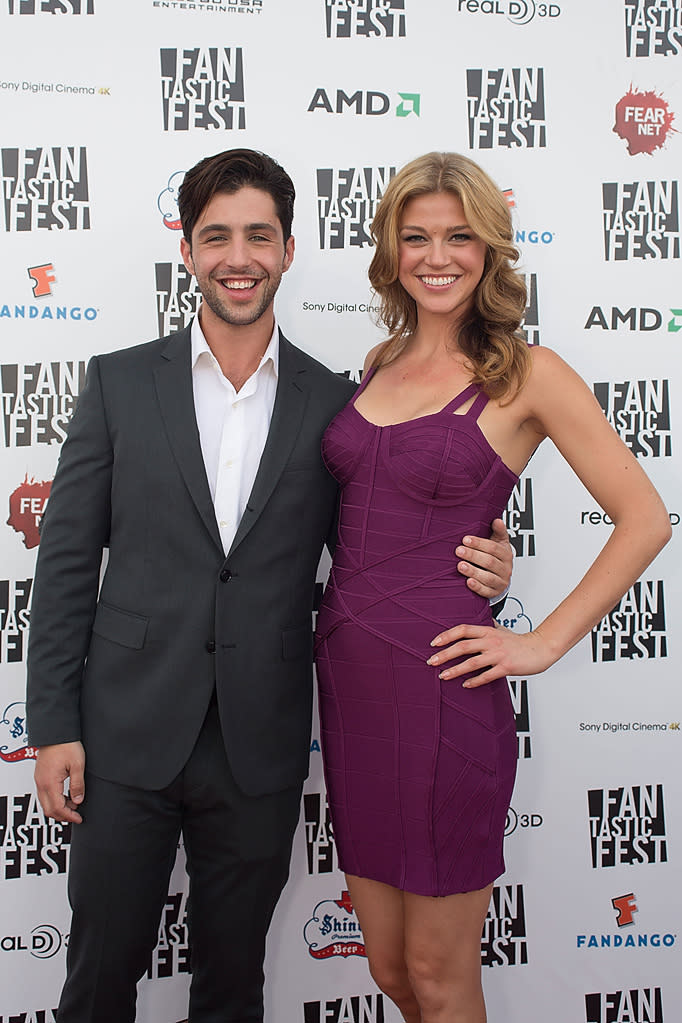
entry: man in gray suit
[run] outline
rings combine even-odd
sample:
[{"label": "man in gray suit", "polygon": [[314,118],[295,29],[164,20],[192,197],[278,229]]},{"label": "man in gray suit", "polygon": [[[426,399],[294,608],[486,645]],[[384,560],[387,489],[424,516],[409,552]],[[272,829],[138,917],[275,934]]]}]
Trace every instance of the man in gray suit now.
[{"label": "man in gray suit", "polygon": [[[275,327],[273,296],[293,258],[293,183],[276,161],[250,150],[232,150],[204,160],[187,173],[179,196],[184,264],[196,277],[204,300],[192,326],[166,338],[92,359],[56,474],[44,522],[35,582],[29,655],[28,706],[30,744],[39,747],[35,780],[45,813],[73,825],[69,889],[73,918],[58,1023],[127,1023],[135,1018],[136,986],[154,946],[180,834],[184,839],[190,883],[190,925],[192,944],[191,1023],[263,1023],[263,963],[266,931],[286,877],[309,750],[312,682],[311,617],[317,564],[324,542],[333,543],[337,488],[320,459],[320,438],[326,426],[355,388],[292,345]],[[467,550],[473,587],[499,593],[511,572],[507,543],[481,540]],[[100,572],[104,547],[110,552],[100,587]]]}]

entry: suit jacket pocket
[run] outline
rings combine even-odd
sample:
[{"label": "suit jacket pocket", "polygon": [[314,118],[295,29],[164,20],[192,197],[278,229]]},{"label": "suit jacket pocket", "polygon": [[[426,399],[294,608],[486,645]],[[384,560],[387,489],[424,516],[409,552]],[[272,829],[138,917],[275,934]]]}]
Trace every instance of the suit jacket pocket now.
[{"label": "suit jacket pocket", "polygon": [[311,660],[312,658],[312,641],[313,637],[311,623],[298,628],[286,630],[282,632],[282,656],[284,660],[289,660],[306,657]]},{"label": "suit jacket pocket", "polygon": [[129,648],[141,650],[144,645],[149,622],[148,618],[100,602],[97,607],[93,627],[93,632],[104,638]]}]

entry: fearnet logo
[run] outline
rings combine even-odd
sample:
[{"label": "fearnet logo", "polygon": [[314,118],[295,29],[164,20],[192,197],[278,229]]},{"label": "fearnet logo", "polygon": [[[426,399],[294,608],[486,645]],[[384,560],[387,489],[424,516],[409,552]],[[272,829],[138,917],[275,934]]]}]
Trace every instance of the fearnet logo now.
[{"label": "fearnet logo", "polygon": [[678,180],[666,181],[638,181],[627,183],[614,182],[602,184],[603,210],[604,250],[606,260],[626,260],[631,258],[652,259],[680,259],[680,233]]},{"label": "fearnet logo", "polygon": [[631,1023],[664,1023],[661,987],[641,988],[617,991],[609,993],[594,993],[585,995],[585,1023],[620,1023],[624,1021]]},{"label": "fearnet logo", "polygon": [[203,47],[191,49],[161,49],[161,75],[164,131],[187,131],[192,129],[217,130],[244,129],[246,125],[246,109],[244,99],[244,76],[242,47]]},{"label": "fearnet logo", "polygon": [[523,884],[494,886],[488,911],[484,923],[481,946],[482,966],[514,966],[528,963],[528,955]]},{"label": "fearnet logo", "polygon": [[592,662],[608,662],[621,659],[663,658],[667,656],[667,642],[665,612],[664,585],[663,580],[651,581],[638,580],[627,592],[607,616],[591,631]]},{"label": "fearnet logo", "polygon": [[25,656],[30,618],[30,597],[33,579],[31,578],[21,580],[9,579],[0,580],[0,663],[21,663]]},{"label": "fearnet logo", "polygon": [[383,194],[388,183],[395,173],[395,167],[359,167],[342,169],[317,169],[318,219],[320,249],[339,249],[372,245],[370,227],[377,205]]},{"label": "fearnet logo", "polygon": [[198,288],[196,279],[182,263],[156,263],[155,268],[158,331],[160,338],[183,328],[188,325],[198,310],[201,299],[201,293]]},{"label": "fearnet logo", "polygon": [[515,723],[517,738],[519,759],[530,759],[532,755],[530,716],[527,679],[508,679],[508,684],[515,716]]},{"label": "fearnet logo", "polygon": [[[592,866],[598,868],[637,864],[650,864],[667,862],[667,846],[664,807],[663,784],[624,786],[614,789],[598,789],[588,790],[589,825]],[[620,914],[628,911],[614,906]]]},{"label": "fearnet logo", "polygon": [[677,130],[672,126],[675,116],[665,99],[652,91],[640,92],[632,86],[629,91],[616,105],[613,132],[626,141],[628,154],[635,155],[642,153],[652,154],[656,149],[662,148],[669,135]]},{"label": "fearnet logo", "polygon": [[379,994],[344,996],[332,1000],[304,1002],[304,1023],[384,1023],[385,1019],[383,996]]},{"label": "fearnet logo", "polygon": [[23,482],[10,494],[9,503],[9,516],[6,524],[22,535],[24,546],[28,549],[32,549],[38,546],[40,538],[40,527],[50,494],[52,481],[37,481],[26,474]]},{"label": "fearnet logo", "polygon": [[499,68],[495,69],[468,69],[466,73],[469,137],[470,149],[479,150],[498,148],[546,148],[544,68]]},{"label": "fearnet logo", "polygon": [[36,230],[86,230],[90,228],[90,214],[86,147],[66,146],[30,148],[5,148],[0,151],[2,162],[2,193],[5,230],[21,232]]},{"label": "fearnet logo", "polygon": [[682,7],[679,0],[625,0],[625,18],[626,52],[627,57],[672,56],[682,52]]},{"label": "fearnet logo", "polygon": [[43,13],[50,14],[90,15],[94,14],[94,0],[8,0],[9,6],[9,14],[32,15]]},{"label": "fearnet logo", "polygon": [[518,557],[535,555],[534,510],[532,480],[529,476],[519,480],[512,491],[507,507],[502,517],[508,530],[510,541]]},{"label": "fearnet logo", "polygon": [[538,345],[541,343],[540,334],[538,298],[537,277],[537,273],[524,273],[526,283],[527,293],[527,304],[521,329],[525,335],[527,343],[533,345]]},{"label": "fearnet logo", "polygon": [[593,390],[608,420],[632,452],[639,457],[666,457],[672,455],[672,436],[670,416],[669,383],[666,379],[594,383]]},{"label": "fearnet logo", "polygon": [[326,32],[328,38],[372,37],[406,37],[405,13],[405,0],[325,0]]},{"label": "fearnet logo", "polygon": [[168,895],[163,911],[159,929],[158,942],[151,956],[146,975],[150,979],[166,978],[182,973],[190,973],[189,933],[187,919],[187,895],[183,891]]},{"label": "fearnet logo", "polygon": [[31,364],[10,364],[0,365],[3,436],[3,443],[6,448],[27,447],[37,444],[61,444],[65,438],[67,426],[74,409],[76,399],[85,381],[86,361],[62,361]]},{"label": "fearnet logo", "polygon": [[0,877],[5,880],[65,873],[67,869],[71,832],[71,825],[48,819],[43,812],[35,794],[30,793],[0,796]]},{"label": "fearnet logo", "polygon": [[338,866],[336,851],[329,808],[327,804],[326,796],[320,793],[310,793],[303,796],[305,837],[306,841],[308,875],[315,875],[333,872]]}]

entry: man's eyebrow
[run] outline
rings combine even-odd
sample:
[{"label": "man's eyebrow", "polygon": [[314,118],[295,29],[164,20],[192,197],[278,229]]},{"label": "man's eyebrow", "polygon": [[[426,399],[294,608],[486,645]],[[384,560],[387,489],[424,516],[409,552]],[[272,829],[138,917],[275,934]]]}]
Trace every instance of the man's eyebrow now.
[{"label": "man's eyebrow", "polygon": [[[204,236],[208,233],[216,232],[227,233],[232,233],[232,228],[225,224],[216,223],[205,225],[199,230],[199,236]],[[255,231],[267,231],[276,233],[276,226],[268,222],[255,222],[244,226],[244,230],[248,232]]]}]

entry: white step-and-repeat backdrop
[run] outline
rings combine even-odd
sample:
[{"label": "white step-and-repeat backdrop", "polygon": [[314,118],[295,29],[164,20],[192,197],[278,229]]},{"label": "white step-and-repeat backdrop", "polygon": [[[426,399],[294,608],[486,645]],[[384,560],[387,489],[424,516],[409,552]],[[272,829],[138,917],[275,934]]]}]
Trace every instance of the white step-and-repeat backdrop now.
[{"label": "white step-and-repeat backdrop", "polygon": [[[482,162],[508,197],[529,288],[527,339],[556,348],[589,381],[608,418],[660,488],[674,524],[674,540],[607,618],[557,666],[540,678],[509,680],[518,719],[519,775],[508,823],[507,872],[495,887],[481,947],[490,1023],[677,1023],[681,1014],[680,925],[682,699],[679,693],[681,593],[679,566],[682,302],[680,206],[682,91],[682,0],[257,0],[0,0],[1,329],[0,530],[0,1023],[51,1023],[60,990],[69,925],[65,885],[70,829],[45,820],[32,792],[32,751],[26,744],[24,713],[25,652],[38,529],[64,436],[89,356],[149,339],[183,326],[196,308],[197,293],[179,258],[177,189],[185,170],[205,155],[237,145],[263,149],[281,161],[297,183],[296,259],[276,303],[286,334],[338,371],[357,375],[366,351],[379,337],[365,274],[371,256],[368,227],[388,179],[405,161],[430,149],[459,150]],[[316,730],[290,881],[276,915],[268,947],[268,1023],[397,1023],[397,1013],[370,981],[359,928],[337,867]],[[608,535],[610,522],[550,447],[535,455],[506,512],[518,558],[504,624],[527,631],[569,590]],[[184,874],[180,855],[147,979],[141,984],[139,1019],[145,1023],[175,1023],[186,1016],[188,952]]]}]

